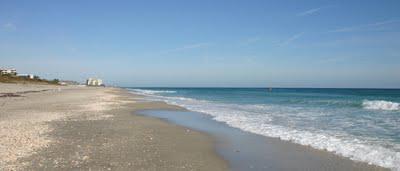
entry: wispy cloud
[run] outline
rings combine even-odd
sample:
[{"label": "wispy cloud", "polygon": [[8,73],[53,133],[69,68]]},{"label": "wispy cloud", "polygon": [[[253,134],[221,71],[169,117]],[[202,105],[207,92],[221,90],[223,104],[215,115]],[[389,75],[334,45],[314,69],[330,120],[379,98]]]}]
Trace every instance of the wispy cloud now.
[{"label": "wispy cloud", "polygon": [[13,31],[16,30],[17,26],[16,28],[16,25],[10,22],[4,24],[3,23],[2,28],[9,31]]},{"label": "wispy cloud", "polygon": [[367,25],[369,26],[380,26],[388,24],[400,22],[400,20],[398,19],[396,20],[388,20],[374,23],[370,24]]},{"label": "wispy cloud", "polygon": [[259,41],[262,39],[259,37],[251,37],[253,38],[248,38],[242,41],[240,44],[246,46],[244,45],[248,45]]},{"label": "wispy cloud", "polygon": [[300,38],[300,37],[304,35],[304,32],[302,32],[297,34],[296,34],[292,36],[288,39],[278,44],[280,46],[285,46]]},{"label": "wispy cloud", "polygon": [[318,12],[322,9],[324,8],[322,7],[318,7],[320,8],[315,8],[304,11],[297,14],[297,16],[306,16],[314,14]]},{"label": "wispy cloud", "polygon": [[191,44],[176,48],[167,50],[162,53],[168,53],[180,51],[192,49],[194,49],[206,47],[211,45],[211,43],[198,43],[194,44]]},{"label": "wispy cloud", "polygon": [[400,20],[386,20],[384,21],[383,21],[372,23],[361,25],[346,27],[336,29],[328,31],[328,32],[332,33],[347,32],[360,31],[364,30],[368,30],[376,28],[387,25],[395,23],[399,23],[400,21]]}]

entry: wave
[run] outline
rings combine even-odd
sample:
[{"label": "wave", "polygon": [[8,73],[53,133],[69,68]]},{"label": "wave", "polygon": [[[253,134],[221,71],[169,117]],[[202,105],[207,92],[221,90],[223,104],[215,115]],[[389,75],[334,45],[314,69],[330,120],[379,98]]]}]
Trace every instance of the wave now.
[{"label": "wave", "polygon": [[163,94],[164,93],[176,93],[176,91],[168,90],[157,90],[141,89],[129,89],[135,91],[137,93],[145,95]]},{"label": "wave", "polygon": [[[400,152],[396,150],[397,148],[393,149],[380,145],[380,143],[372,143],[367,139],[361,139],[345,133],[332,132],[320,130],[303,130],[296,128],[278,125],[272,123],[272,116],[286,114],[281,112],[287,112],[291,113],[296,111],[284,110],[280,110],[274,106],[263,104],[244,105],[220,103],[184,97],[176,97],[155,95],[150,93],[148,97],[154,100],[161,100],[170,104],[182,106],[190,110],[199,112],[210,115],[212,119],[226,124],[232,127],[238,128],[245,131],[265,136],[279,138],[283,140],[303,145],[310,146],[316,149],[325,150],[351,159],[357,161],[365,162],[388,168],[395,170],[400,170]],[[391,105],[382,108],[387,109],[392,109],[397,108],[395,104],[390,103]],[[378,103],[374,101],[365,101],[366,105]],[[299,112],[296,114],[300,115],[303,113]]]},{"label": "wave", "polygon": [[363,108],[373,110],[390,110],[388,111],[400,110],[400,103],[393,102],[381,100],[364,100],[362,104]]}]

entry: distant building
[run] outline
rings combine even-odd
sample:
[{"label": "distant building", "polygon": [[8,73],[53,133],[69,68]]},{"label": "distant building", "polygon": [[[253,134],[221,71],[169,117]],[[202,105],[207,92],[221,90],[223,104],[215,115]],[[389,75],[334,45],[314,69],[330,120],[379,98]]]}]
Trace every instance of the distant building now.
[{"label": "distant building", "polygon": [[69,80],[62,80],[58,83],[61,85],[82,85],[78,82]]},{"label": "distant building", "polygon": [[90,79],[87,79],[86,84],[88,86],[103,86],[103,83],[101,79],[92,78],[88,78]]},{"label": "distant building", "polygon": [[6,69],[0,68],[0,75],[15,75],[13,76],[17,75],[17,73],[16,69]]},{"label": "distant building", "polygon": [[32,74],[18,74],[18,77],[21,77],[30,79],[34,79],[36,77]]}]

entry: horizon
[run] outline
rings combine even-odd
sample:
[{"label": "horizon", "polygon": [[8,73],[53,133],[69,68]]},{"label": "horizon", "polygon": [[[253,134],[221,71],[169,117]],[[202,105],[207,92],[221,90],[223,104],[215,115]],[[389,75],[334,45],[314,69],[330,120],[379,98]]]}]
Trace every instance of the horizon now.
[{"label": "horizon", "polygon": [[205,0],[200,2],[179,0],[167,1],[119,1],[115,2],[103,1],[9,1],[0,1],[0,68],[15,68],[19,73],[34,74],[47,79],[72,80],[82,82],[90,77],[100,78],[108,85],[122,87],[156,87],[241,88],[342,88],[382,89],[400,89],[400,84],[400,5],[400,1],[350,1],[304,1],[300,3],[274,0],[268,1],[237,1],[233,2]]},{"label": "horizon", "polygon": [[147,89],[145,88],[154,89],[187,89],[204,89],[210,88],[221,89],[270,89],[268,88],[275,89],[356,89],[375,90],[400,90],[400,88],[372,88],[354,87],[150,87],[152,86],[146,87],[138,87],[132,86],[134,87],[126,86],[117,86],[115,87],[124,88],[128,88]]}]

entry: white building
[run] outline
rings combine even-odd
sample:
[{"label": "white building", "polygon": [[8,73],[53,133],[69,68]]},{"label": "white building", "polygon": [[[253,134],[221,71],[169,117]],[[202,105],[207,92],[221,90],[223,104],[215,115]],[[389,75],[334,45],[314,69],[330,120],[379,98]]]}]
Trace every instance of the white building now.
[{"label": "white building", "polygon": [[16,69],[8,69],[0,68],[0,75],[16,75],[17,73]]},{"label": "white building", "polygon": [[86,85],[91,86],[103,86],[103,83],[101,79],[92,78],[88,78],[86,82]]},{"label": "white building", "polygon": [[30,79],[34,79],[35,78],[33,74],[28,74],[28,78]]},{"label": "white building", "polygon": [[18,74],[19,77],[24,77],[30,79],[34,79],[34,75],[32,74]]}]

